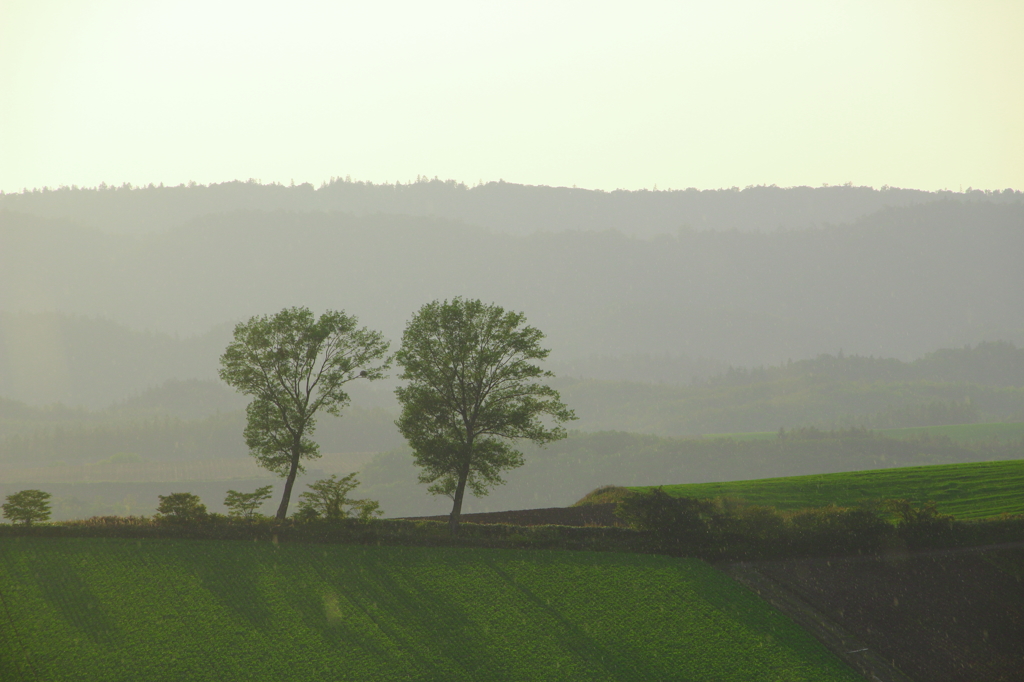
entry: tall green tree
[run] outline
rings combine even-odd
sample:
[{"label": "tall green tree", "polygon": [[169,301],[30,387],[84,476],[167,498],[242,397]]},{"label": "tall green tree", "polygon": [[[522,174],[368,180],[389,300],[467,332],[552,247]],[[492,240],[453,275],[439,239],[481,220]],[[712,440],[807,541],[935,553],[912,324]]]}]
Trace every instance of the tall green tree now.
[{"label": "tall green tree", "polygon": [[389,344],[379,332],[357,327],[357,319],[342,312],[328,311],[316,319],[307,307],[291,307],[271,316],[254,317],[236,326],[233,339],[220,359],[220,376],[226,383],[254,399],[247,407],[247,424],[243,434],[251,453],[263,467],[285,478],[284,492],[276,516],[277,520],[285,520],[296,475],[303,470],[302,461],[319,457],[319,446],[311,439],[316,423],[316,415],[321,411],[337,416],[350,399],[344,388],[348,382],[361,378],[375,380],[383,378],[390,360],[387,356]]},{"label": "tall green tree", "polygon": [[450,301],[435,301],[422,307],[408,323],[396,360],[402,368],[401,378],[409,382],[395,391],[403,409],[396,424],[413,449],[416,464],[423,468],[419,481],[430,484],[429,493],[449,495],[454,502],[449,521],[450,533],[457,534],[466,487],[476,496],[486,495],[490,487],[504,483],[500,473],[523,465],[523,454],[514,447],[515,440],[528,440],[540,445],[566,437],[561,424],[577,417],[562,403],[558,392],[540,380],[554,376],[534,363],[547,357],[550,351],[541,347],[542,333],[537,328],[526,325],[525,316],[482,301],[457,298]]}]

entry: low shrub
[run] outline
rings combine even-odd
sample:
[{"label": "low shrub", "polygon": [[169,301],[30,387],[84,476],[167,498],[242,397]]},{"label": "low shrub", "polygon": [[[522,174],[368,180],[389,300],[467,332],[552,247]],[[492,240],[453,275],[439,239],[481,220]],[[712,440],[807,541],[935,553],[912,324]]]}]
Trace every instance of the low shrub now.
[{"label": "low shrub", "polygon": [[178,524],[202,522],[208,515],[206,507],[198,496],[191,493],[184,492],[180,493],[173,493],[167,496],[159,495],[159,504],[157,508],[157,519],[165,522]]},{"label": "low shrub", "polygon": [[670,496],[659,488],[629,494],[618,506],[616,513],[645,537],[651,550],[679,555],[694,555],[720,559],[745,557],[750,558],[802,554],[872,551],[878,549],[894,532],[894,527],[872,509],[829,506],[784,513],[771,506],[746,506],[734,500],[722,499],[706,500]]},{"label": "low shrub", "polygon": [[901,538],[911,545],[927,544],[946,541],[954,536],[954,519],[952,515],[940,513],[934,501],[928,501],[917,508],[907,499],[888,499],[881,502],[879,506],[894,517],[897,530]]},{"label": "low shrub", "polygon": [[592,491],[572,505],[574,507],[589,506],[601,504],[618,503],[624,500],[631,492],[628,488],[620,486],[610,485],[606,485],[598,488]]},{"label": "low shrub", "polygon": [[853,508],[830,506],[800,510],[790,516],[791,531],[789,540],[792,551],[803,553],[840,553],[869,551],[879,549],[885,540],[894,534],[894,528],[873,509],[862,507]]},{"label": "low shrub", "polygon": [[737,509],[733,517],[737,531],[748,538],[767,543],[780,541],[784,536],[787,526],[787,519],[779,510],[771,506],[762,506],[753,505]]},{"label": "low shrub", "polygon": [[367,499],[354,500],[349,498],[347,494],[360,485],[354,472],[339,479],[334,475],[326,479],[320,479],[308,485],[309,490],[300,495],[298,509],[294,516],[297,521],[307,522],[320,519],[336,521],[354,516],[362,521],[373,520],[383,514],[379,502]]},{"label": "low shrub", "polygon": [[625,496],[617,505],[616,514],[632,528],[646,534],[655,547],[673,552],[683,552],[696,550],[709,546],[717,533],[716,518],[720,513],[714,501],[670,496],[659,487]]},{"label": "low shrub", "polygon": [[224,504],[228,508],[230,517],[252,522],[261,516],[257,511],[272,495],[272,484],[257,488],[253,493],[243,493],[228,489]]}]

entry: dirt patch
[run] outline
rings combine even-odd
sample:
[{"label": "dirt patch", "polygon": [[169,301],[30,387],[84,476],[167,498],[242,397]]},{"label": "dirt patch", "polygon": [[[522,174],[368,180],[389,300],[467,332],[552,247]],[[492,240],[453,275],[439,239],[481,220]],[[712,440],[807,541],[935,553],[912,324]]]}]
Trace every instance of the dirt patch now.
[{"label": "dirt patch", "polygon": [[1024,564],[1024,549],[1018,548],[920,553],[896,553],[889,556],[754,562],[747,565],[775,582],[864,644],[866,654],[876,655],[918,682],[1024,681],[1024,580],[1014,573]]},{"label": "dirt patch", "polygon": [[[462,514],[460,518],[462,522],[484,524],[503,524],[525,526],[548,525],[577,526],[614,526],[625,527],[624,523],[614,514],[615,503],[577,507],[562,507],[481,513]],[[409,520],[427,520],[448,521],[448,515],[442,516],[414,517]]]}]

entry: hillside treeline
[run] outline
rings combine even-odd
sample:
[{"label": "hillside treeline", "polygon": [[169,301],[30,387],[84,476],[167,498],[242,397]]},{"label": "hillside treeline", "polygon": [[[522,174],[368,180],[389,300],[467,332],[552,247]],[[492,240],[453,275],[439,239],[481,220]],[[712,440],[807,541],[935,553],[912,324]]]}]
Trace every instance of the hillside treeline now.
[{"label": "hillside treeline", "polygon": [[[823,429],[858,427],[876,429],[996,422],[1024,422],[1024,383],[1018,377],[1024,351],[1009,344],[986,343],[973,347],[937,351],[913,362],[844,356],[822,356],[817,359],[752,370],[732,370],[701,383],[663,384],[558,378],[553,383],[580,419],[572,426],[583,431],[626,431],[672,437],[813,427]],[[242,439],[246,398],[215,381],[173,380],[97,411],[61,406],[33,407],[12,400],[0,400],[0,463],[97,462],[119,453],[132,453],[148,460],[187,460],[243,456],[247,453]],[[351,405],[340,418],[323,417],[314,435],[325,452],[381,452],[403,444],[394,423],[398,410],[387,388],[355,386]]]},{"label": "hillside treeline", "polygon": [[841,381],[822,377],[804,376],[737,385],[664,385],[567,379],[554,382],[564,398],[581,419],[575,423],[581,430],[611,429],[674,436],[763,431],[812,426],[825,429],[841,427],[896,428],[972,423],[1024,421],[1024,387],[995,387],[963,383]]},{"label": "hillside treeline", "polygon": [[[135,331],[108,318],[52,313],[0,313],[0,396],[40,406],[59,403],[99,410],[128,399],[171,381],[212,380],[216,378],[217,361],[231,335],[230,324],[219,325],[200,336],[181,338],[165,333]],[[204,396],[192,395],[201,404],[207,400]]]},{"label": "hillside treeline", "polygon": [[804,377],[819,377],[835,380],[866,382],[896,382],[919,381],[938,383],[970,383],[988,386],[1024,386],[1024,348],[1017,348],[1013,343],[1003,342],[982,342],[974,346],[938,349],[910,362],[904,362],[894,358],[872,357],[824,354],[812,359],[804,359],[775,366],[751,368],[731,367],[707,380],[707,385],[724,386],[744,385]]},{"label": "hillside treeline", "polygon": [[710,190],[606,191],[562,187],[528,186],[500,181],[470,186],[463,183],[422,177],[411,183],[377,184],[336,177],[316,188],[307,183],[294,186],[233,181],[220,184],[134,187],[130,185],[90,188],[66,187],[0,195],[0,209],[53,218],[64,218],[117,233],[142,234],[174,228],[199,216],[248,209],[271,211],[338,211],[360,215],[383,213],[439,217],[515,234],[557,230],[616,230],[627,234],[647,236],[674,232],[681,227],[714,230],[770,231],[781,228],[796,229],[849,222],[886,207],[915,205],[948,198],[998,202],[1020,200],[1021,192],[931,192],[886,187],[880,190],[853,186],[781,188],[770,186]]}]

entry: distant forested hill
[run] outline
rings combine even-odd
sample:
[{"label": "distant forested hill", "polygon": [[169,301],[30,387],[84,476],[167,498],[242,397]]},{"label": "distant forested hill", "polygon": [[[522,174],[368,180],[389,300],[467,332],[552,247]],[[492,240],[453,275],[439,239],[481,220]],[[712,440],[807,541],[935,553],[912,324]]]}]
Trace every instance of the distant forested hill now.
[{"label": "distant forested hill", "polygon": [[563,399],[574,408],[581,420],[573,425],[585,431],[612,429],[669,436],[694,436],[704,434],[769,431],[807,426],[822,428],[861,426],[878,429],[986,422],[1024,422],[1024,387],[992,387],[970,384],[915,382],[856,382],[806,376],[732,386],[681,386],[583,380],[556,381]]},{"label": "distant forested hill", "polygon": [[[936,352],[911,363],[851,356],[830,356],[751,371],[733,369],[710,380],[694,383],[646,383],[561,377],[553,383],[580,418],[572,427],[588,432],[617,430],[671,437],[815,427],[821,429],[860,427],[879,429],[990,422],[1024,422],[1024,376],[1019,372],[1024,352],[1010,344],[989,344]],[[214,380],[171,380],[100,410],[71,409],[60,405],[36,407],[0,398],[0,467],[98,462],[119,453],[133,453],[150,462],[243,457],[246,452],[241,436],[247,399]],[[394,423],[398,411],[389,387],[363,384],[351,386],[352,402],[340,419],[324,415],[314,435],[326,453],[381,452],[403,444]],[[998,375],[990,369],[994,361],[1005,370]]]},{"label": "distant forested hill", "polygon": [[[218,359],[230,338],[230,325],[218,325],[203,335],[182,339],[166,333],[134,331],[106,317],[95,318],[54,313],[16,313],[0,312],[0,395],[38,405],[61,403],[98,409],[160,385],[169,380],[214,379],[216,374]],[[184,400],[195,401],[193,396]]]},{"label": "distant forested hill", "polygon": [[[140,237],[113,236],[57,220],[0,212],[0,311],[48,311],[102,318],[141,330],[192,337],[220,328],[205,345],[202,376],[209,377],[231,322],[293,305],[345,309],[397,341],[410,314],[428,300],[459,295],[477,297],[521,311],[547,334],[554,363],[584,363],[590,358],[644,354],[710,362],[709,367],[775,365],[842,349],[848,355],[912,359],[937,349],[1001,340],[1024,344],[1024,271],[1019,262],[1024,249],[1024,204],[941,200],[915,206],[886,209],[846,226],[764,233],[686,231],[645,240],[613,232],[558,232],[518,236],[499,234],[437,218],[394,216],[244,211],[204,217],[173,231]],[[29,342],[18,359],[0,359],[12,367],[61,361]],[[672,372],[689,374],[684,361]],[[154,350],[165,342],[153,336]]]},{"label": "distant forested hill", "polygon": [[815,358],[790,362],[777,366],[750,368],[730,368],[705,381],[710,386],[733,386],[803,377],[810,377],[867,382],[896,382],[919,381],[938,383],[969,383],[997,387],[1017,386],[1024,387],[1024,349],[1005,342],[982,342],[973,347],[939,349],[911,362],[905,362],[892,358],[823,354]]},{"label": "distant forested hill", "polygon": [[937,350],[908,363],[892,358],[823,354],[816,358],[757,368],[732,367],[711,377],[694,382],[602,380],[564,376],[555,382],[581,419],[576,425],[586,431],[612,429],[672,436],[786,429],[811,426],[820,428],[863,427],[879,429],[987,422],[1024,422],[1024,349],[1007,342],[987,342],[972,346]]},{"label": "distant forested hill", "polygon": [[779,188],[771,186],[709,190],[632,191],[618,190],[610,192],[562,187],[528,186],[500,181],[471,187],[461,183],[420,178],[415,183],[376,184],[337,178],[316,188],[307,183],[296,186],[264,185],[255,181],[169,187],[117,187],[48,189],[0,195],[0,208],[42,217],[67,219],[113,233],[142,234],[168,230],[200,216],[241,210],[343,212],[364,216],[381,213],[444,218],[512,234],[567,230],[616,231],[635,236],[674,234],[678,229],[760,231],[796,229],[851,222],[886,207],[912,206],[954,197],[987,202],[1021,201],[1021,192],[928,192],[907,189],[840,186]]}]

